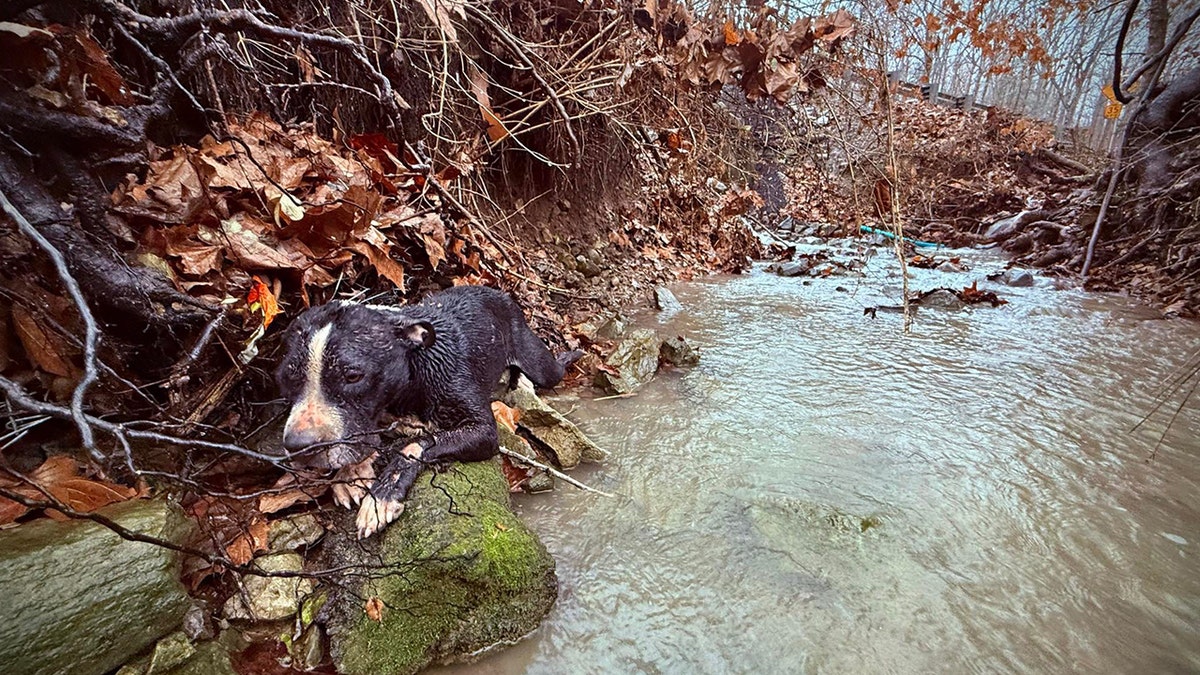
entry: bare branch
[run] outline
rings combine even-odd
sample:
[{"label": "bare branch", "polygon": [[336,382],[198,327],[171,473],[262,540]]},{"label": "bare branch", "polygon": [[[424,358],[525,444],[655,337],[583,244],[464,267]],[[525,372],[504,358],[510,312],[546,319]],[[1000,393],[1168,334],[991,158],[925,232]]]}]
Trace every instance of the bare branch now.
[{"label": "bare branch", "polygon": [[79,432],[83,446],[93,458],[100,462],[103,458],[96,447],[92,429],[85,418],[83,404],[87,389],[97,380],[96,353],[100,336],[97,324],[76,280],[69,272],[65,258],[10,202],[5,194],[0,190],[0,208],[15,221],[22,232],[36,243],[51,259],[61,281],[74,302],[85,325],[84,354],[84,375],[74,389],[71,402],[70,414]]}]

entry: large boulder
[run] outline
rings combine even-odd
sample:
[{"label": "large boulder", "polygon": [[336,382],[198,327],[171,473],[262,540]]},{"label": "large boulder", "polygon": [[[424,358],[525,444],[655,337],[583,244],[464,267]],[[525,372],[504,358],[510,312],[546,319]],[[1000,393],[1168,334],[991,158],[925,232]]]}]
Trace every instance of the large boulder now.
[{"label": "large boulder", "polygon": [[[179,580],[179,561],[177,552],[151,543],[128,541],[97,522],[43,520],[29,523],[0,534],[0,655],[5,672],[33,675],[44,673],[102,674],[112,671],[167,634],[177,629],[191,602]],[[178,508],[161,500],[133,500],[108,507],[97,512],[128,530],[183,545],[192,532],[191,525]]]},{"label": "large boulder", "polygon": [[651,330],[641,329],[629,333],[605,362],[606,367],[598,371],[595,378],[596,385],[613,394],[624,394],[632,392],[650,380],[658,370],[660,345],[657,335]]},{"label": "large boulder", "polygon": [[454,464],[444,473],[423,472],[410,494],[404,514],[377,539],[356,542],[349,522],[326,535],[327,565],[352,567],[334,586],[324,615],[334,662],[339,672],[349,675],[397,675],[413,673],[434,662],[453,662],[497,644],[514,641],[534,630],[555,601],[557,590],[554,562],[538,539],[510,510],[508,490],[497,461]]}]

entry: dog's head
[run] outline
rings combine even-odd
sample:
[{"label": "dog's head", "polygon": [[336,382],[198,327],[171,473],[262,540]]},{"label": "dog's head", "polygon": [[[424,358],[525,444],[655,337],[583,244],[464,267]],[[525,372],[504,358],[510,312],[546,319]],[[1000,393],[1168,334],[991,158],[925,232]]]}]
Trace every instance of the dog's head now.
[{"label": "dog's head", "polygon": [[336,302],[307,310],[293,322],[285,337],[285,355],[276,372],[278,388],[292,406],[284,430],[283,444],[297,465],[315,469],[337,469],[357,462],[369,455],[377,438],[379,418],[389,404],[404,396],[413,379],[411,353],[434,345],[435,335],[431,323],[408,316],[403,309]]}]

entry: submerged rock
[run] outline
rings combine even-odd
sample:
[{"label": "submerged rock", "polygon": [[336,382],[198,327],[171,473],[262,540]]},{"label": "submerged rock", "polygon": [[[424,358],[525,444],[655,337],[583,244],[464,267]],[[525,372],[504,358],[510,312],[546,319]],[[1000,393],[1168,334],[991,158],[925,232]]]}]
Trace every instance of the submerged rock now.
[{"label": "submerged rock", "polygon": [[[237,640],[223,639],[195,643],[182,632],[177,632],[162,639],[156,644],[151,652],[120,668],[115,675],[238,675],[231,664],[229,643]],[[225,635],[233,635],[228,630]]]},{"label": "submerged rock", "polygon": [[[0,534],[0,588],[4,594],[0,607],[0,660],[6,673],[38,674],[47,673],[100,674],[110,672],[150,646],[161,637],[176,630],[191,602],[178,578],[180,564],[176,552],[149,543],[126,541],[105,527],[90,521],[61,522],[45,520],[29,523]],[[102,509],[98,512],[130,530],[183,545],[192,532],[191,524],[176,507],[161,500],[132,500]]]},{"label": "submerged rock", "polygon": [[1032,287],[1034,284],[1034,276],[1030,271],[1022,269],[1008,269],[1000,276],[1000,281],[1011,287]]},{"label": "submerged rock", "polygon": [[912,301],[915,304],[926,307],[950,310],[961,310],[967,305],[961,298],[952,291],[948,289],[936,289],[921,295]]},{"label": "submerged rock", "polygon": [[599,370],[595,377],[595,384],[608,392],[615,394],[624,394],[632,392],[653,378],[658,367],[659,351],[659,340],[652,330],[636,330],[629,334],[605,361],[606,369]]},{"label": "submerged rock", "polygon": [[[337,582],[326,607],[331,652],[338,672],[354,675],[407,675],[435,662],[453,662],[495,645],[516,640],[534,630],[554,603],[558,589],[553,560],[539,540],[510,510],[508,490],[497,460],[452,465],[445,473],[423,472],[410,494],[404,514],[377,539],[355,541],[350,521],[328,534],[324,547],[329,553],[328,566],[357,565],[363,566]],[[382,608],[378,622],[367,615],[366,604]]]},{"label": "submerged rock", "polygon": [[[607,454],[580,431],[576,425],[537,396],[531,382],[522,376],[517,387],[505,394],[503,403],[521,411],[518,426],[542,444],[555,455],[554,459],[564,469],[573,468],[582,461],[591,462],[603,461]],[[525,453],[521,448],[511,448],[515,451]]]},{"label": "submerged rock", "polygon": [[660,356],[663,361],[678,366],[693,366],[698,364],[700,359],[699,352],[694,348],[681,336],[676,336],[662,341],[660,348]]},{"label": "submerged rock", "polygon": [[766,268],[766,271],[785,277],[792,277],[799,276],[808,272],[812,265],[810,261],[806,259],[801,261],[794,261],[778,263],[773,263]]}]

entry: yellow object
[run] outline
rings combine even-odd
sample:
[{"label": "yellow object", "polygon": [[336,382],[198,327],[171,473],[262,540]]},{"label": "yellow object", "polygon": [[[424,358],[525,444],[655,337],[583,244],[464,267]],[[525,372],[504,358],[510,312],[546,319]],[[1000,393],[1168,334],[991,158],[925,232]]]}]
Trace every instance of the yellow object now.
[{"label": "yellow object", "polygon": [[1107,119],[1116,119],[1120,114],[1123,107],[1121,103],[1113,102],[1107,104],[1104,109],[1104,117]]},{"label": "yellow object", "polygon": [[1110,101],[1114,103],[1118,103],[1116,98],[1111,83],[1103,86],[1101,90],[1104,96]]}]

